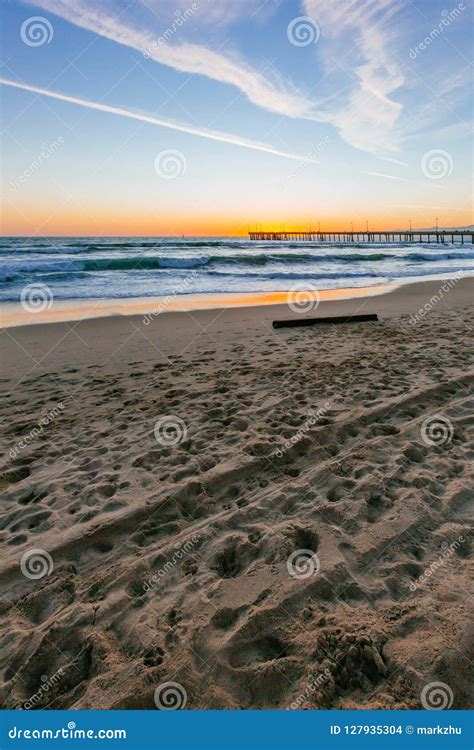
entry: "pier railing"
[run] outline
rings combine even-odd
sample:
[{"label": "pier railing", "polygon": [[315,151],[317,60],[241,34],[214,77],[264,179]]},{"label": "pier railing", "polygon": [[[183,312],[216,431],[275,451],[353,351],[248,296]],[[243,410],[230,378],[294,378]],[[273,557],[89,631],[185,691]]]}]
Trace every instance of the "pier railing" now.
[{"label": "pier railing", "polygon": [[349,243],[354,242],[380,243],[401,242],[411,243],[432,242],[441,243],[450,242],[454,244],[457,238],[459,244],[464,244],[465,238],[474,245],[474,235],[473,231],[461,230],[452,231],[440,230],[423,231],[415,230],[403,230],[401,231],[296,231],[285,232],[259,231],[249,232],[250,240],[271,241],[304,241]]}]

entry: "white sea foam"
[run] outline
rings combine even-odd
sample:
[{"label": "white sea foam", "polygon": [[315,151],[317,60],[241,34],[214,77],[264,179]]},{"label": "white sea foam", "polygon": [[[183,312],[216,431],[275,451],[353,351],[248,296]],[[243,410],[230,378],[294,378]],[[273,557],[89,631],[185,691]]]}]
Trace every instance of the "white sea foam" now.
[{"label": "white sea foam", "polygon": [[33,283],[46,283],[56,299],[131,297],[166,295],[176,287],[176,283],[190,276],[185,293],[265,291],[288,290],[295,282],[315,284],[321,289],[335,287],[372,285],[392,280],[444,275],[449,276],[459,271],[474,274],[474,248],[472,244],[345,243],[271,242],[251,242],[243,238],[64,238],[44,239],[4,238],[0,245],[0,301],[19,301],[24,286]]}]

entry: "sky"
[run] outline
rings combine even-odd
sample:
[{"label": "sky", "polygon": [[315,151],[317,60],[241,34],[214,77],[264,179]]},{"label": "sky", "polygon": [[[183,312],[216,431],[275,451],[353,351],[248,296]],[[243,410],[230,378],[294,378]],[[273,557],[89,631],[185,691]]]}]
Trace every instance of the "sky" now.
[{"label": "sky", "polygon": [[202,0],[76,0],[4,1],[0,81],[2,117],[2,234],[35,236],[74,235],[244,235],[251,229],[349,229],[414,227],[461,226],[473,223],[472,0]]}]

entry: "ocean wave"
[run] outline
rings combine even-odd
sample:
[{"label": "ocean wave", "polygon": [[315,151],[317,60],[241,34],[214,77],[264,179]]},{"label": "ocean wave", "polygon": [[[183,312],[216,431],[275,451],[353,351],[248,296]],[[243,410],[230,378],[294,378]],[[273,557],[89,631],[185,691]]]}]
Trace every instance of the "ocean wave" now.
[{"label": "ocean wave", "polygon": [[441,261],[462,261],[474,259],[474,253],[445,253],[434,255],[422,252],[409,253],[404,255],[393,253],[355,253],[316,254],[298,253],[266,253],[249,254],[239,253],[227,254],[185,255],[181,256],[131,255],[109,257],[75,258],[63,258],[56,256],[45,259],[38,258],[27,260],[18,258],[13,260],[0,261],[0,269],[8,274],[19,273],[80,271],[99,272],[124,271],[212,269],[216,267],[229,266],[238,269],[257,267],[314,265],[316,270],[318,265],[332,263],[344,266],[362,263],[367,265],[400,262],[411,264],[426,263],[435,264]]},{"label": "ocean wave", "polygon": [[188,280],[181,293],[285,291],[298,282],[310,288],[315,284],[321,289],[345,286],[367,286],[391,280],[474,272],[474,248],[472,244],[461,245],[424,243],[328,243],[269,241],[254,242],[241,238],[118,237],[114,238],[87,237],[43,238],[3,238],[0,243],[0,300],[19,300],[23,288],[30,283],[42,283],[50,287],[56,299],[74,299],[151,296],[174,293],[183,279]]},{"label": "ocean wave", "polygon": [[[279,279],[283,281],[296,280],[313,280],[358,278],[375,278],[386,275],[386,273],[379,273],[375,271],[366,270],[362,272],[346,272],[342,271],[328,272],[323,271],[319,273],[315,272],[305,272],[290,271],[288,272],[280,271],[264,273],[258,272],[249,273],[242,278],[245,284],[245,278],[252,280],[275,280]],[[235,274],[228,271],[215,271],[207,271],[206,276],[211,277],[223,278],[228,277],[236,278]]]},{"label": "ocean wave", "polygon": [[[13,252],[16,254],[49,253],[53,254],[70,253],[107,252],[124,249],[146,249],[159,251],[189,249],[229,247],[235,249],[242,249],[259,246],[250,241],[200,240],[180,240],[176,238],[168,239],[152,238],[141,241],[93,241],[89,239],[82,242],[76,239],[70,242],[62,240],[57,242],[31,242],[24,244],[19,241],[4,242],[0,244],[0,254]],[[263,243],[260,247],[267,247]]]},{"label": "ocean wave", "polygon": [[[412,243],[397,242],[391,243],[340,242],[276,241],[252,241],[241,238],[183,238],[151,237],[134,239],[126,238],[56,238],[38,241],[30,238],[4,238],[0,243],[0,256],[6,254],[24,255],[35,254],[49,254],[53,255],[119,252],[128,250],[162,252],[189,250],[213,250],[221,248],[229,251],[242,250],[264,251],[265,255],[281,250],[298,250],[323,251],[338,248],[346,250],[384,251],[392,254],[398,250],[405,251],[414,247]],[[443,243],[442,245],[434,243],[421,243],[418,248],[438,253],[443,249],[454,249],[458,252],[472,247],[471,243]]]}]

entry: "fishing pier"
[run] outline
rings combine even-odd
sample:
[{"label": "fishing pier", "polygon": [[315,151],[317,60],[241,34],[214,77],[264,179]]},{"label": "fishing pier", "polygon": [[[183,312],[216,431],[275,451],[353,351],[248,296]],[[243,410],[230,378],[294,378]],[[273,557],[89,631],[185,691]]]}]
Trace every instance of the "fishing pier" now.
[{"label": "fishing pier", "polygon": [[340,243],[364,242],[369,243],[388,243],[392,242],[419,243],[425,242],[442,244],[446,242],[454,244],[462,244],[466,241],[474,244],[474,232],[466,230],[430,230],[366,231],[308,231],[249,231],[250,240],[265,241],[294,241]]}]

